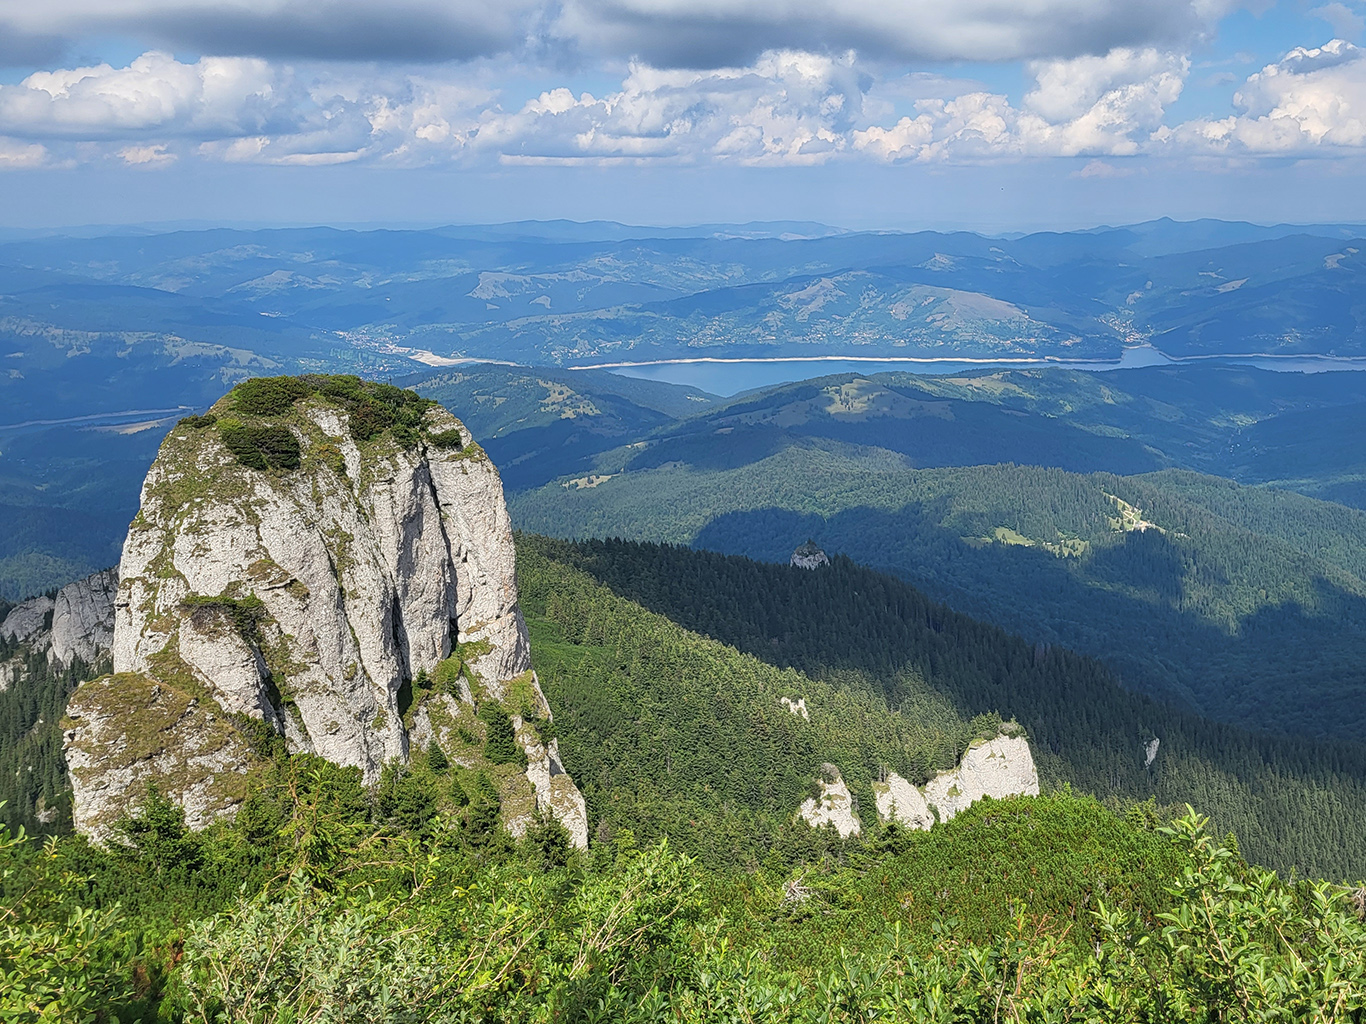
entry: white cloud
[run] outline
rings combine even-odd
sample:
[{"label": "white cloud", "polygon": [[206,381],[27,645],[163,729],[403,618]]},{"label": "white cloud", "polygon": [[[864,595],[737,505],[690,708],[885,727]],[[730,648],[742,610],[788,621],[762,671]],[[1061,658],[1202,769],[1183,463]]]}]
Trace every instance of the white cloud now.
[{"label": "white cloud", "polygon": [[119,150],[118,155],[127,165],[162,165],[174,162],[176,158],[175,154],[167,152],[168,147],[164,144],[145,146],[129,146]]},{"label": "white cloud", "polygon": [[148,52],[121,69],[103,65],[34,73],[16,85],[0,86],[0,130],[9,134],[77,138],[123,137],[147,131],[178,135],[213,135],[240,134],[268,126],[291,99],[284,74],[259,59],[206,57],[194,64],[184,64],[165,53]]},{"label": "white cloud", "polygon": [[823,162],[846,146],[847,132],[858,120],[862,95],[852,56],[836,59],[807,53],[779,52],[767,54],[753,66],[702,72],[659,69],[633,64],[620,90],[598,97],[585,93],[575,98],[566,88],[545,92],[512,115],[487,115],[470,135],[467,144],[478,149],[496,148],[507,159],[721,159],[747,164],[807,164]]},{"label": "white cloud", "polygon": [[1034,84],[1018,108],[1002,95],[978,91],[947,100],[933,99],[916,103],[917,115],[904,117],[891,127],[872,126],[852,132],[853,147],[886,160],[969,160],[1026,156],[1133,155],[1141,152],[1161,126],[1165,110],[1179,97],[1190,63],[1182,55],[1146,50],[1117,49],[1104,56],[1030,64]]},{"label": "white cloud", "polygon": [[1131,176],[1134,172],[1131,167],[1122,167],[1097,159],[1089,160],[1080,170],[1074,172],[1073,177],[1085,179],[1102,179],[1121,178]]},{"label": "white cloud", "polygon": [[508,60],[405,72],[347,65],[274,63],[259,58],[205,57],[190,64],[153,50],[119,69],[106,64],[38,72],[13,85],[0,85],[0,163],[10,167],[107,158],[147,167],[183,159],[306,165],[374,161],[397,165],[443,163],[727,162],[745,165],[807,165],[842,159],[955,163],[1057,157],[1095,157],[1084,175],[1111,173],[1100,159],[1153,153],[1225,156],[1342,151],[1366,146],[1366,52],[1340,39],[1317,49],[1298,48],[1245,80],[1231,117],[1166,124],[1192,66],[1181,52],[1118,47],[1102,55],[1027,63],[1030,84],[1018,102],[971,81],[915,73],[877,79],[853,51],[837,56],[794,50],[770,51],[746,65],[698,71],[631,63],[618,88],[588,92],[555,86],[511,104],[492,84],[527,72]]},{"label": "white cloud", "polygon": [[1295,47],[1281,60],[1250,76],[1234,98],[1242,113],[1220,119],[1196,119],[1163,133],[1163,138],[1174,147],[1197,151],[1258,155],[1305,154],[1358,149],[1366,145],[1366,51],[1338,38],[1318,48]]},{"label": "white cloud", "polygon": [[44,146],[0,136],[0,170],[29,168],[41,166],[47,162],[48,154]]},{"label": "white cloud", "polygon": [[1332,2],[1310,10],[1310,14],[1320,18],[1331,26],[1336,35],[1343,37],[1358,37],[1366,26],[1366,19],[1359,13],[1338,0]]}]

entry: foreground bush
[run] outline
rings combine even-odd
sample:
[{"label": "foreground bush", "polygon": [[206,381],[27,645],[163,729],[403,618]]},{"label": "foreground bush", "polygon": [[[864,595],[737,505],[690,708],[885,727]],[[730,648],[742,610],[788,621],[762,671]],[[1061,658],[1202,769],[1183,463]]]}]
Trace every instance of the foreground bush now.
[{"label": "foreground bush", "polygon": [[[1361,1022],[1366,1018],[1366,890],[1320,882],[1290,883],[1243,862],[1234,845],[1217,842],[1194,811],[1158,832],[1177,864],[1159,904],[1122,896],[1122,909],[1100,892],[1076,894],[1090,908],[1075,917],[1031,910],[1027,880],[1009,898],[1009,924],[984,932],[945,913],[915,914],[869,897],[891,867],[917,855],[916,844],[850,846],[836,860],[749,875],[711,873],[663,844],[641,852],[625,834],[601,843],[588,855],[570,851],[554,822],[536,826],[519,845],[505,838],[472,844],[468,823],[443,813],[418,835],[386,823],[339,771],[304,758],[281,761],[279,779],[234,824],[189,834],[177,807],[158,805],[156,820],[127,822],[127,845],[100,852],[75,839],[38,847],[6,832],[0,910],[0,1021],[176,1021],[266,1024],[643,1022],[817,1024],[840,1022]],[[1040,874],[1060,871],[1071,853],[1063,835],[1050,851],[1044,836],[1037,845]],[[947,824],[942,838],[961,836],[963,866],[979,854],[983,823],[961,831]],[[1094,802],[1059,794],[1043,800],[1090,815]],[[827,936],[826,948],[796,940],[799,933]],[[1004,803],[988,816],[1009,827]]]}]

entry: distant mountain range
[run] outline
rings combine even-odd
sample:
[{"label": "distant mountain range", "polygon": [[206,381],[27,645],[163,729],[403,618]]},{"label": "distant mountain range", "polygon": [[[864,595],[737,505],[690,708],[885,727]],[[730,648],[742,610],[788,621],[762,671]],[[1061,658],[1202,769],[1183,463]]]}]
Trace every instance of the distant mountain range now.
[{"label": "distant mountain range", "polygon": [[258,368],[353,368],[384,376],[424,360],[474,358],[561,365],[706,356],[840,355],[993,358],[1117,359],[1127,346],[1147,342],[1173,358],[1254,353],[1366,356],[1362,290],[1366,231],[1350,225],[1265,227],[1214,221],[1157,221],[1129,227],[993,238],[965,232],[852,233],[805,222],[660,229],[601,223],[539,222],[425,230],[233,229],[20,238],[0,242],[0,392],[15,419],[29,419],[34,408],[90,399],[71,384],[104,381],[114,358],[132,360],[116,377],[118,400],[169,390],[201,404],[227,380]]}]

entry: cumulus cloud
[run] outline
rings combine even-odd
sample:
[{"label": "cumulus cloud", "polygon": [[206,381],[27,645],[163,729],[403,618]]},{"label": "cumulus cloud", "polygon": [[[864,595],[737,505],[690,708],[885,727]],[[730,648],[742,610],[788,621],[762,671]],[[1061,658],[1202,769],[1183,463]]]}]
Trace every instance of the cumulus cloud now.
[{"label": "cumulus cloud", "polygon": [[526,161],[599,159],[724,159],[746,164],[811,164],[825,161],[844,148],[848,131],[859,121],[862,87],[851,56],[837,59],[813,54],[787,51],[767,54],[752,66],[703,72],[671,70],[633,64],[621,89],[599,98],[586,93],[576,97],[564,88],[545,93],[512,115],[486,118],[469,142],[478,148],[495,147],[506,159]]},{"label": "cumulus cloud", "polygon": [[1138,154],[1161,127],[1165,110],[1179,97],[1190,65],[1184,56],[1147,49],[1118,48],[1103,56],[1030,64],[1034,84],[1018,108],[1005,96],[979,91],[947,100],[933,99],[917,102],[915,116],[905,116],[889,128],[874,125],[852,132],[853,147],[883,159],[924,161],[1032,156],[1124,156]]},{"label": "cumulus cloud", "polygon": [[1018,101],[969,81],[914,74],[877,79],[852,51],[838,56],[797,50],[768,51],[749,64],[705,70],[670,69],[633,61],[618,87],[587,92],[552,86],[529,100],[509,103],[493,84],[518,70],[507,61],[402,72],[367,66],[274,62],[252,57],[205,57],[190,64],[153,50],[119,68],[105,64],[33,73],[18,84],[0,85],[0,163],[8,167],[104,158],[147,168],[187,159],[307,165],[363,161],[402,165],[442,163],[727,162],[745,165],[806,165],[842,159],[955,163],[1055,157],[1092,157],[1082,176],[1112,176],[1118,169],[1106,160],[1152,153],[1240,155],[1356,151],[1366,143],[1366,51],[1338,39],[1319,48],[1298,48],[1245,80],[1231,117],[1166,124],[1192,67],[1185,55],[1156,48],[1115,48],[1102,55],[1028,62],[1029,85]]},{"label": "cumulus cloud", "polygon": [[170,135],[226,135],[259,131],[277,120],[288,102],[288,77],[259,59],[204,58],[194,64],[180,63],[168,54],[149,51],[123,68],[101,65],[34,73],[16,85],[0,86],[0,130],[8,134],[86,139],[106,137],[123,138],[149,131]]},{"label": "cumulus cloud", "polygon": [[0,136],[0,170],[7,170],[37,167],[48,162],[48,153],[44,146]]},{"label": "cumulus cloud", "polygon": [[1175,148],[1249,155],[1307,154],[1359,149],[1366,145],[1366,51],[1338,38],[1318,48],[1295,47],[1281,60],[1250,76],[1233,99],[1241,113],[1217,120],[1197,119],[1162,133],[1162,138]]}]

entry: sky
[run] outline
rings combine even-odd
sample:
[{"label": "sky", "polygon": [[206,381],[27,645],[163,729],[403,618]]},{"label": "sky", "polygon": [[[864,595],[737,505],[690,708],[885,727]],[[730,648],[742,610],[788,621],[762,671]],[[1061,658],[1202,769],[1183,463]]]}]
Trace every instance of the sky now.
[{"label": "sky", "polygon": [[1271,222],[1366,222],[1366,0],[439,0],[0,0],[0,228],[167,223],[424,225],[563,218],[658,225],[807,219],[857,229],[959,228],[1006,231],[1205,217]]}]

